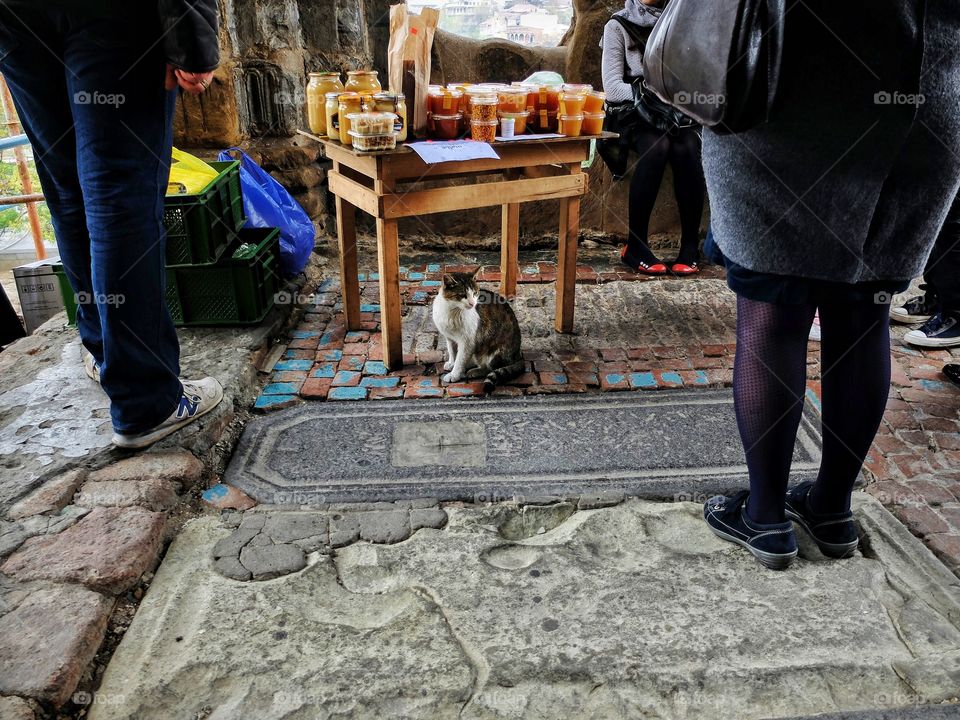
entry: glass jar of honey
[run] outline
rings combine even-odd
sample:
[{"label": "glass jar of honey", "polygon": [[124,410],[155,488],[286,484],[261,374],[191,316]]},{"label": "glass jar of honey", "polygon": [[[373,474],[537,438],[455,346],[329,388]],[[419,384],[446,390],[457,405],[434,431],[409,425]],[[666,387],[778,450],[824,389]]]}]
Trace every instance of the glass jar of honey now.
[{"label": "glass jar of honey", "polygon": [[338,129],[340,142],[346,145],[351,143],[349,114],[354,113],[358,113],[362,111],[362,98],[360,94],[355,92],[347,91],[340,94],[338,98]]},{"label": "glass jar of honey", "polygon": [[323,136],[327,134],[326,111],[326,94],[330,92],[342,91],[343,87],[338,72],[311,72],[309,76],[309,80],[306,90],[308,123],[312,133]]},{"label": "glass jar of honey", "polygon": [[370,70],[354,70],[347,73],[348,78],[344,90],[367,95],[373,95],[381,92],[382,88],[377,76],[378,72]]},{"label": "glass jar of honey", "polygon": [[458,138],[461,134],[462,115],[458,113],[447,115],[431,115],[430,125],[432,134],[435,138],[448,140]]},{"label": "glass jar of honey", "polygon": [[397,116],[394,125],[394,130],[398,143],[407,140],[407,113],[405,101],[405,97],[401,94],[382,92],[371,96],[363,108],[369,112],[379,112],[392,113]]},{"label": "glass jar of honey", "polygon": [[333,140],[339,140],[339,102],[338,98],[342,94],[341,91],[328,92],[325,96],[325,124],[327,131],[327,136]]}]

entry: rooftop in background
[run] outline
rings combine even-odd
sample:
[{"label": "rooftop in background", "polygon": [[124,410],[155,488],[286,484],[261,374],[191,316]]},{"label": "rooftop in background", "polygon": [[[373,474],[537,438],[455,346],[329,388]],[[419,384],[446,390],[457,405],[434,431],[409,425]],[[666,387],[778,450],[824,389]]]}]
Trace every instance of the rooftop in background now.
[{"label": "rooftop in background", "polygon": [[474,39],[490,39],[499,38],[525,45],[551,47],[558,45],[567,31],[572,20],[573,9],[571,0],[544,0],[514,3],[509,0],[408,0],[408,5],[413,12],[418,12],[427,7],[434,7],[441,11],[439,28]]}]

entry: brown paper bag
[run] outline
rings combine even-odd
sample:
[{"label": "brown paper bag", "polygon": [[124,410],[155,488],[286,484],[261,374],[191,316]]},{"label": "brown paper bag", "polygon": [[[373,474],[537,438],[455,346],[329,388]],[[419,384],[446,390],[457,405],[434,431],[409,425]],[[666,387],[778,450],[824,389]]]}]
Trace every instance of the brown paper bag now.
[{"label": "brown paper bag", "polygon": [[431,52],[434,35],[439,19],[439,10],[425,7],[420,15],[409,13],[405,2],[390,7],[390,38],[388,48],[388,74],[390,91],[405,95],[409,127],[416,136],[425,136],[427,121],[427,94],[431,71]]}]

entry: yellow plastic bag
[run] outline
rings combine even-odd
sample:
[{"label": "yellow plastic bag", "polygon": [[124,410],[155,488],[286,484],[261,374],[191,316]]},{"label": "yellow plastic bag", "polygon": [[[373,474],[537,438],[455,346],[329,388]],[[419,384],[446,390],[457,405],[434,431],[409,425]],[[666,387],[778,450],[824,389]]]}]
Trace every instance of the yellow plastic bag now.
[{"label": "yellow plastic bag", "polygon": [[173,148],[172,155],[174,161],[171,166],[167,192],[168,196],[173,195],[196,194],[203,190],[214,179],[218,176],[219,172],[205,162],[188,153]]}]

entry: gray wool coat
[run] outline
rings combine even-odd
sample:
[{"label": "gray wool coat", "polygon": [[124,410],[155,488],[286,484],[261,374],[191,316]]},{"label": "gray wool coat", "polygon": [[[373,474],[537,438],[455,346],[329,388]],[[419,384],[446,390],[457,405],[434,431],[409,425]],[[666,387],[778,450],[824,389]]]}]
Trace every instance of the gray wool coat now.
[{"label": "gray wool coat", "polygon": [[806,0],[791,7],[785,19],[785,55],[779,104],[770,123],[736,136],[704,131],[703,156],[715,241],[729,260],[755,271],[842,282],[909,279],[920,275],[960,184],[960,53],[956,45],[960,32],[960,2],[953,0]]}]

